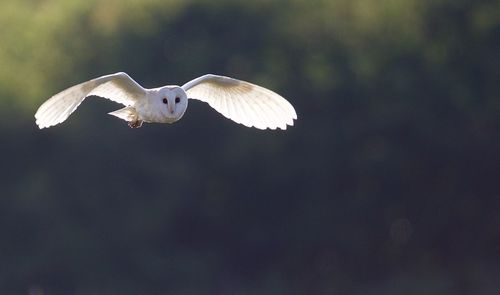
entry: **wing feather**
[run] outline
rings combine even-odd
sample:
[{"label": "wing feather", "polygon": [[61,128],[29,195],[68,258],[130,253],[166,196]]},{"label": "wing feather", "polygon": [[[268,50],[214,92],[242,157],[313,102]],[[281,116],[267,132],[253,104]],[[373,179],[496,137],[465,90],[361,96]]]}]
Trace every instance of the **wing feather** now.
[{"label": "wing feather", "polygon": [[293,120],[298,119],[295,110],[291,104],[281,96],[270,90],[260,86],[247,82],[223,76],[208,74],[195,79],[182,86],[189,98],[203,101],[209,104],[213,108],[224,116],[236,122],[249,127],[255,127],[259,129],[274,129],[279,128],[285,130],[288,125],[293,126]]},{"label": "wing feather", "polygon": [[266,125],[264,120],[263,120],[261,111],[259,109],[259,104],[255,103],[257,101],[258,97],[256,95],[255,100],[250,101],[245,99],[239,94],[239,95],[235,101],[237,100],[239,105],[241,105],[245,112],[244,112],[247,118],[249,118],[250,124],[259,129],[263,129],[270,128],[272,127]]},{"label": "wing feather", "polygon": [[[249,116],[248,113],[245,112],[245,104],[243,103],[236,103],[235,106],[237,111],[235,115],[236,116],[241,119],[240,120],[239,124],[240,123],[247,127],[252,127],[252,120]],[[236,98],[239,100],[240,100],[240,98]]]},{"label": "wing feather", "polygon": [[271,108],[267,100],[263,99],[261,99],[263,97],[258,97],[260,98],[260,103],[254,105],[261,110],[260,111],[261,116],[266,123],[269,127],[271,129],[275,129],[279,127],[280,126],[282,126],[282,128],[286,128],[286,124],[278,124],[276,120],[278,120],[282,117],[281,112],[278,112]]},{"label": "wing feather", "polygon": [[272,109],[270,109],[268,103],[265,101],[263,101],[262,104],[257,105],[259,108],[261,112],[263,118],[270,129],[274,129],[278,128],[279,124],[276,122],[275,118],[279,119],[281,117],[280,114],[273,113]]},{"label": "wing feather", "polygon": [[40,106],[35,115],[36,123],[40,129],[49,127],[60,123],[66,120],[78,107],[82,103],[86,97],[93,95],[103,97],[127,106],[133,105],[137,100],[142,98],[146,94],[146,90],[125,73],[122,72],[99,77],[91,80],[71,87],[53,96]]}]

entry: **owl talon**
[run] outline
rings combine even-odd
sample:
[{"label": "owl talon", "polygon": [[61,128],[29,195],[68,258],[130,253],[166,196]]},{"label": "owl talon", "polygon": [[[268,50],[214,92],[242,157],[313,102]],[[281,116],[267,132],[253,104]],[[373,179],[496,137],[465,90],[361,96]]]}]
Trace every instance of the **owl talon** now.
[{"label": "owl talon", "polygon": [[142,126],[143,121],[141,120],[134,120],[136,121],[132,121],[128,122],[128,126],[131,128],[138,128]]}]

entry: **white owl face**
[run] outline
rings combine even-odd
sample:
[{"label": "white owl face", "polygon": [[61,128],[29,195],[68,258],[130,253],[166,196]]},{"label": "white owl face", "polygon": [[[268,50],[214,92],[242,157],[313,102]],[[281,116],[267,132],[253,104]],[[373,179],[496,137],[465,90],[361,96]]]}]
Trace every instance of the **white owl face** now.
[{"label": "white owl face", "polygon": [[182,88],[176,86],[172,87],[171,86],[160,89],[159,94],[156,99],[160,100],[155,104],[157,104],[161,114],[167,121],[175,121],[180,119],[186,111],[188,103],[188,99],[186,93]]}]

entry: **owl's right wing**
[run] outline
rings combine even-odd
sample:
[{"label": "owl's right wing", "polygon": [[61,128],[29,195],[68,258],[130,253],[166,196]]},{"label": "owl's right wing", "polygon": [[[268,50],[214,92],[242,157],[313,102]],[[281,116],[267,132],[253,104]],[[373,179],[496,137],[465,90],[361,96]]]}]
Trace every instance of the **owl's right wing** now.
[{"label": "owl's right wing", "polygon": [[100,96],[124,105],[130,106],[134,105],[136,101],[142,99],[146,94],[146,90],[125,73],[121,72],[99,77],[71,87],[53,96],[40,106],[35,115],[36,123],[40,129],[49,127],[63,122],[69,117],[84,100],[87,96]]},{"label": "owl's right wing", "polygon": [[196,99],[207,103],[213,108],[227,118],[244,125],[248,127],[255,127],[259,129],[274,129],[279,128],[285,130],[288,125],[293,126],[293,120],[297,119],[297,115],[292,105],[284,98],[278,94],[266,88],[244,81],[228,77],[210,74],[207,74],[190,81],[182,86],[190,99]]}]

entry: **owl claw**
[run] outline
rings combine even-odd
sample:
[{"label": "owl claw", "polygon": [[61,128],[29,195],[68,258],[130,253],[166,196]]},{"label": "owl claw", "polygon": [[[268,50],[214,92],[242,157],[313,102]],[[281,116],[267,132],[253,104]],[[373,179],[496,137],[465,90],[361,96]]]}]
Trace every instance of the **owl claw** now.
[{"label": "owl claw", "polygon": [[128,122],[128,126],[131,128],[138,128],[142,126],[143,121],[141,120],[134,120],[136,121],[132,121]]}]

